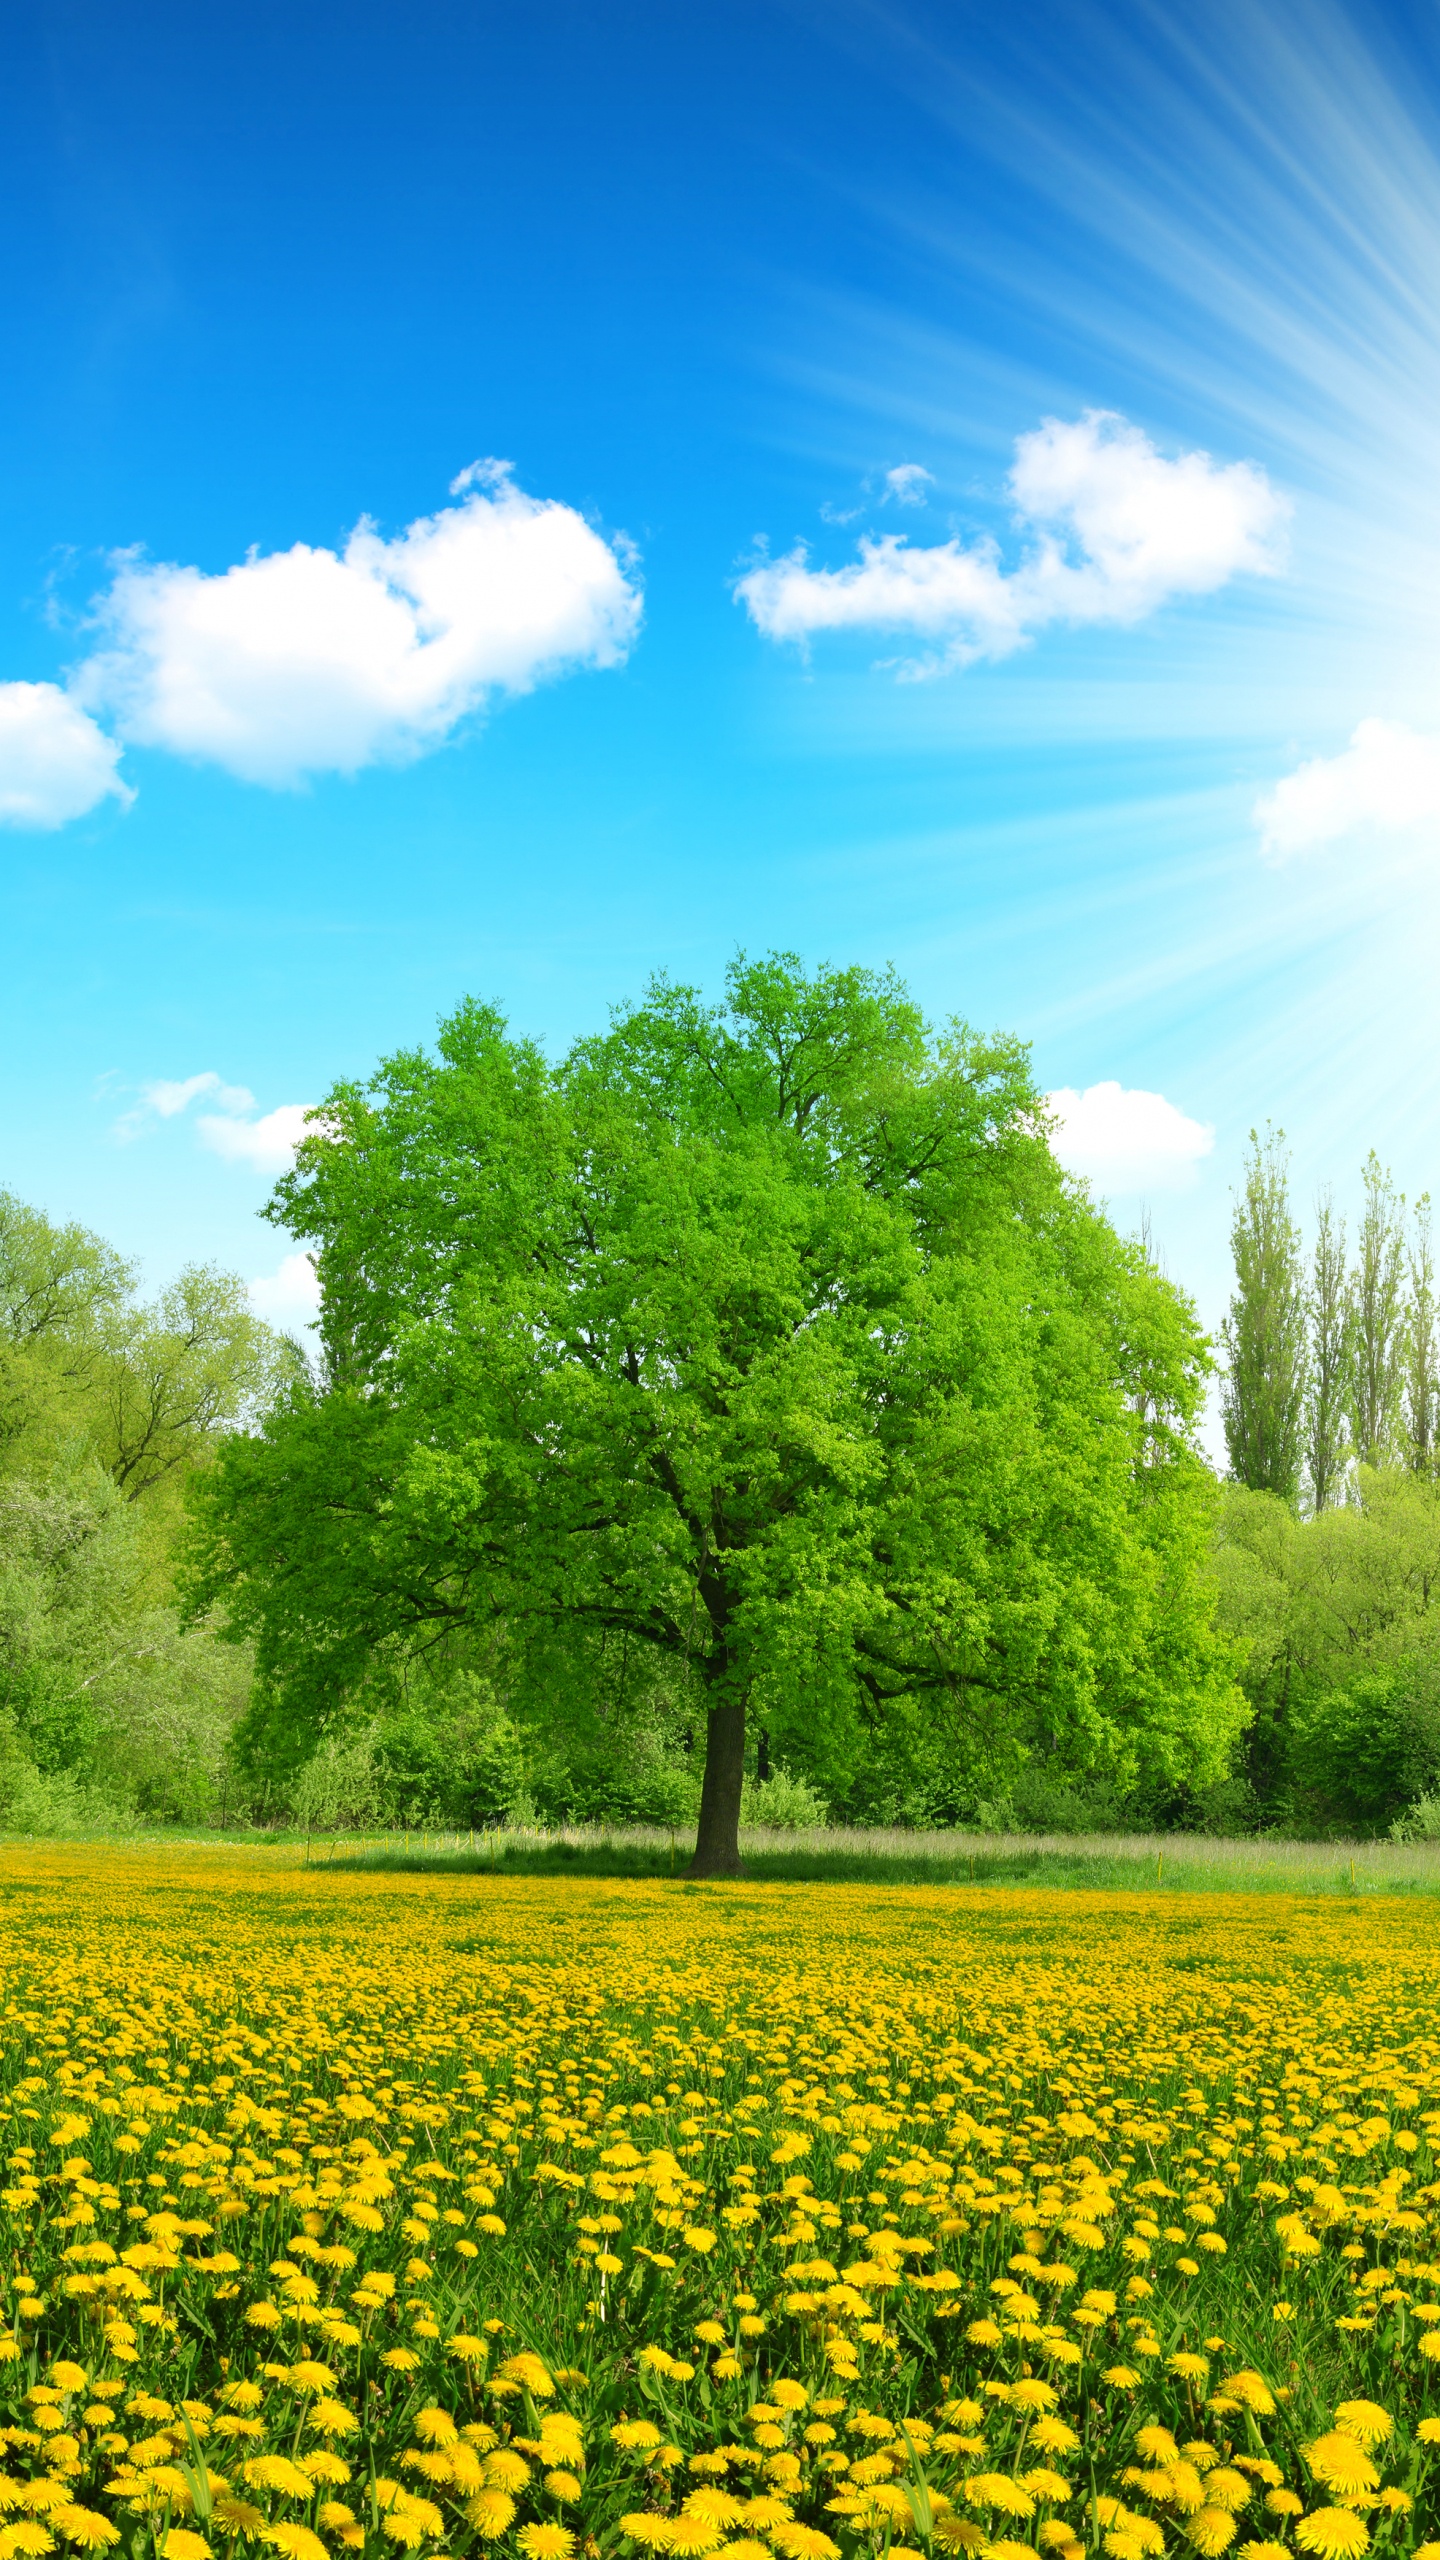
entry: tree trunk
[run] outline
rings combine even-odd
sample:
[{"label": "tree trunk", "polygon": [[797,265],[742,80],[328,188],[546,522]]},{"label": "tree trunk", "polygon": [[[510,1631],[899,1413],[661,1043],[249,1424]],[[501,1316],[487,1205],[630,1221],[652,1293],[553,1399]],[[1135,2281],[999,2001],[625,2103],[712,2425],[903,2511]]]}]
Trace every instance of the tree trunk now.
[{"label": "tree trunk", "polygon": [[746,1707],[744,1696],[726,1698],[709,1709],[707,1724],[707,1747],[695,1854],[686,1872],[691,1879],[743,1875],[738,1846],[738,1830],[744,1770]]}]

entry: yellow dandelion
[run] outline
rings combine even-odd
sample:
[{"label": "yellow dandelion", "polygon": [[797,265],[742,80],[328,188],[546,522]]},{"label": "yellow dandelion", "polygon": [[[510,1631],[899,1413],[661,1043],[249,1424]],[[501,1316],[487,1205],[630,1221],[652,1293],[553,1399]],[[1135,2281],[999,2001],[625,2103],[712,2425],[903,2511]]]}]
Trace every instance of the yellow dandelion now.
[{"label": "yellow dandelion", "polygon": [[1224,2393],[1258,2416],[1274,2415],[1276,2405],[1272,2392],[1262,2376],[1250,2369],[1243,2369],[1224,2379],[1221,2387]]},{"label": "yellow dandelion", "polygon": [[521,2528],[516,2537],[517,2546],[526,2556],[526,2560],[568,2560],[575,2547],[575,2538],[565,2527],[552,2522],[533,2522]]},{"label": "yellow dandelion", "polygon": [[1035,2499],[1007,2475],[999,2473],[980,2473],[966,2480],[963,2485],[963,2494],[968,2504],[990,2509],[1001,2514],[1024,2518],[1034,2516]]},{"label": "yellow dandelion", "polygon": [[1218,2555],[1226,2551],[1233,2540],[1237,2530],[1234,2517],[1226,2508],[1207,2504],[1199,2512],[1188,2518],[1184,2528],[1187,2540],[1208,2560],[1218,2560]]},{"label": "yellow dandelion", "polygon": [[[314,2532],[300,2524],[283,2522],[268,2527],[263,2539],[282,2555],[282,2560],[327,2560],[325,2546]],[[199,2560],[196,2553],[178,2555],[178,2560]]]},{"label": "yellow dandelion", "polygon": [[313,2495],[313,2483],[295,2462],[281,2456],[263,2455],[244,2462],[242,2472],[247,2485],[307,2500]]},{"label": "yellow dandelion", "polygon": [[566,2469],[556,2468],[545,2473],[543,2484],[547,2494],[560,2503],[568,2503],[578,2499],[582,2492],[582,2482],[575,2472]]},{"label": "yellow dandelion", "polygon": [[1346,2508],[1333,2506],[1315,2511],[1303,2518],[1295,2529],[1295,2540],[1300,2549],[1317,2555],[1317,2560],[1350,2560],[1369,2549],[1370,2532],[1361,2517]]},{"label": "yellow dandelion", "polygon": [[509,2491],[519,2490],[528,2483],[531,2476],[530,2465],[522,2456],[508,2448],[498,2448],[487,2455],[485,2463],[485,2482],[487,2486],[497,2486]]},{"label": "yellow dandelion", "polygon": [[63,2538],[83,2550],[94,2550],[120,2540],[119,2531],[109,2519],[89,2509],[76,2505],[56,2510],[51,2520]]},{"label": "yellow dandelion", "polygon": [[1374,2402],[1358,2399],[1341,2402],[1336,2411],[1337,2426],[1345,2433],[1353,2436],[1366,2445],[1388,2441],[1394,2431],[1394,2421],[1388,2412]]},{"label": "yellow dandelion", "polygon": [[1073,2493],[1071,2483],[1062,2475],[1052,2469],[1042,2467],[1029,2470],[1020,2475],[1020,2486],[1036,2500],[1051,2504],[1067,2502]]},{"label": "yellow dandelion", "polygon": [[772,2536],[774,2548],[784,2555],[784,2560],[841,2560],[840,2546],[820,2530],[798,2523],[777,2527]]},{"label": "yellow dandelion", "polygon": [[747,2513],[744,2502],[725,2490],[714,2487],[703,2487],[687,2495],[683,2505],[683,2512],[711,2524],[722,2526],[742,2521]]},{"label": "yellow dandelion", "polygon": [[1322,2436],[1305,2448],[1306,2458],[1313,2475],[1328,2489],[1343,2496],[1356,2491],[1369,2491],[1377,2487],[1379,2476],[1375,2466],[1354,2435],[1337,2431]]},{"label": "yellow dandelion", "polygon": [[516,2499],[500,2488],[488,2488],[477,2492],[468,2500],[464,2511],[467,2519],[484,2541],[496,2540],[508,2530],[516,2513]]},{"label": "yellow dandelion", "polygon": [[619,2529],[623,2535],[649,2549],[662,2550],[669,2548],[670,2520],[651,2511],[632,2511],[621,2516]]},{"label": "yellow dandelion", "polygon": [[683,2513],[670,2520],[665,2547],[676,2554],[689,2555],[708,2555],[717,2550],[724,2537],[718,2526],[698,2516]]}]

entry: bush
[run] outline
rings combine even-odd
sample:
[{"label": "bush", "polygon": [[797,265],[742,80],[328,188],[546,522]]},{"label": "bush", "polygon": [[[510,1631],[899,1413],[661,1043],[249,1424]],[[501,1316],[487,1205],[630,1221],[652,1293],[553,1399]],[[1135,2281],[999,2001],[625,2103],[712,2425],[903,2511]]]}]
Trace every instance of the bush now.
[{"label": "bush", "polygon": [[747,1774],[743,1785],[740,1817],[741,1827],[793,1831],[827,1828],[830,1807],[809,1782],[776,1762],[765,1780]]}]

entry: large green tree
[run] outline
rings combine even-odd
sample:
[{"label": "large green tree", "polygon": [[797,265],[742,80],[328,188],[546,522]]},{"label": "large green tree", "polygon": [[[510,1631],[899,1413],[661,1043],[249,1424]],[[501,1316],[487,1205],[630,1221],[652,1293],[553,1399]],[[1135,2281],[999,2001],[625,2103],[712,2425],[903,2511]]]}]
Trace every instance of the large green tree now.
[{"label": "large green tree", "polygon": [[1213,1489],[1190,1436],[1206,1358],[1189,1306],[1057,1171],[1024,1051],[957,1027],[933,1037],[894,976],[803,967],[787,955],[732,967],[723,1005],[663,981],[556,1065],[473,1002],[443,1026],[438,1056],[409,1052],[331,1093],[270,1213],[317,1254],[325,1361],[249,1436],[231,1439],[201,1486],[193,1595],[257,1641],[261,1682],[284,1715],[314,1734],[334,1725],[380,1655],[421,1653],[488,1626],[562,1664],[564,1638],[617,1634],[680,1665],[704,1699],[705,1765],[694,1873],[734,1872],[747,1717],[844,1754],[891,1709],[924,1710],[971,1756],[1032,1752],[1179,1777],[1217,1773],[1241,1711],[1201,1575]]}]

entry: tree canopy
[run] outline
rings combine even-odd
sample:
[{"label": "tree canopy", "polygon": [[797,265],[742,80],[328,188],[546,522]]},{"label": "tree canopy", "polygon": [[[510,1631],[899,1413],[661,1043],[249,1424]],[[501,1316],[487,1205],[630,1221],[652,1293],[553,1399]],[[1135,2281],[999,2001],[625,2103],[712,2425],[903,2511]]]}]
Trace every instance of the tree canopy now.
[{"label": "tree canopy", "polygon": [[932,1720],[970,1762],[1006,1769],[1033,1755],[1178,1782],[1219,1775],[1243,1712],[1202,1572],[1215,1489],[1191,1436],[1208,1361],[1190,1305],[1056,1168],[1025,1050],[957,1024],[933,1034],[894,975],[803,966],[781,955],[731,966],[722,1004],[664,980],[555,1063],[476,1001],[444,1024],[435,1054],[406,1051],[329,1095],[268,1213],[313,1250],[322,1284],[324,1359],[198,1479],[192,1605],[220,1604],[257,1649],[260,1705],[315,1740],[337,1730],[377,1660],[432,1659],[484,1636],[563,1686],[565,1655],[603,1636],[680,1668],[701,1701],[706,1760],[694,1873],[733,1870],[748,1724],[815,1737],[840,1761],[896,1714]]}]

